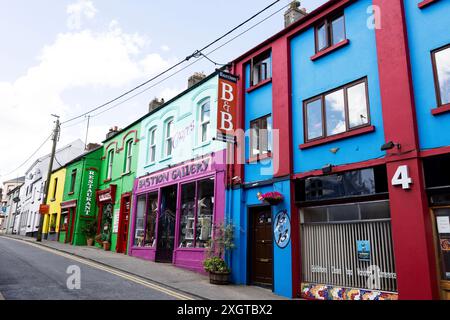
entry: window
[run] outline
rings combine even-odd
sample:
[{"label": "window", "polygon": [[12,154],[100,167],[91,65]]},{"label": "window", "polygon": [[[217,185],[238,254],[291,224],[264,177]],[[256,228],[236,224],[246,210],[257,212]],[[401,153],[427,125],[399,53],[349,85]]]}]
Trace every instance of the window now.
[{"label": "window", "polygon": [[271,150],[271,144],[272,136],[271,138],[272,130],[272,121],[271,114],[257,119],[250,122],[250,157],[254,157],[258,155],[268,154]]},{"label": "window", "polygon": [[209,137],[210,127],[210,101],[209,99],[201,105],[201,112],[200,119],[201,125],[200,123],[201,137],[201,142],[203,142],[207,141]]},{"label": "window", "polygon": [[138,196],[137,203],[137,209],[135,225],[135,229],[134,246],[141,247],[155,247],[156,243],[155,239],[156,231],[156,225],[158,202],[158,193],[150,193],[152,194]]},{"label": "window", "polygon": [[131,139],[126,142],[125,156],[125,160],[124,173],[128,173],[131,171],[132,159],[132,154],[133,140]]},{"label": "window", "polygon": [[154,163],[156,159],[156,128],[153,128],[149,130],[149,136],[148,157],[147,161],[150,163]]},{"label": "window", "polygon": [[137,208],[135,226],[135,230],[134,245],[139,247],[143,246],[144,242],[145,232],[144,226],[145,222],[144,218],[145,214],[146,202],[146,196],[144,195],[140,195],[142,196],[138,196],[137,203]]},{"label": "window", "polygon": [[315,32],[316,36],[316,52],[319,52],[337,44],[345,40],[346,38],[345,26],[345,22],[344,15],[339,16],[334,18],[326,19],[323,23],[316,27]]},{"label": "window", "polygon": [[215,178],[207,178],[207,179],[195,182],[185,184],[181,186],[181,208],[180,233],[180,239],[179,248],[207,248],[210,240],[212,236],[213,228],[214,200],[214,185]]},{"label": "window", "polygon": [[261,82],[271,78],[272,77],[271,72],[272,72],[271,63],[271,53],[267,52],[251,60],[251,86],[254,86]]},{"label": "window", "polygon": [[107,170],[106,179],[109,180],[112,178],[113,160],[114,160],[114,150],[109,150],[108,153],[108,163]]},{"label": "window", "polygon": [[435,81],[437,97],[439,107],[450,103],[450,45],[449,45],[432,53],[434,68]]},{"label": "window", "polygon": [[70,189],[69,193],[74,193],[75,189],[75,185],[77,172],[77,169],[73,169],[75,170],[72,170],[71,177]]},{"label": "window", "polygon": [[57,188],[58,182],[58,178],[55,178],[54,181],[54,186],[52,200],[55,200],[56,198]]},{"label": "window", "polygon": [[369,124],[369,110],[367,88],[367,79],[350,84],[329,93],[324,94],[307,101],[304,103],[305,135],[305,141],[309,141],[335,135],[355,129]]},{"label": "window", "polygon": [[173,147],[173,138],[171,137],[173,126],[173,119],[170,120],[166,122],[165,135],[165,156],[168,157],[172,155]]}]

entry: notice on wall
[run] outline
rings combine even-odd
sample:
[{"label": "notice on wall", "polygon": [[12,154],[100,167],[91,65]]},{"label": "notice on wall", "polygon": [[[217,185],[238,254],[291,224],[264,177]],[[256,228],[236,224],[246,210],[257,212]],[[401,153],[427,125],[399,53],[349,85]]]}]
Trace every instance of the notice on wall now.
[{"label": "notice on wall", "polygon": [[441,234],[450,234],[450,217],[448,216],[438,216],[436,218],[438,233]]},{"label": "notice on wall", "polygon": [[366,240],[358,240],[357,243],[357,252],[358,260],[363,261],[370,261],[370,254],[371,252],[370,241]]},{"label": "notice on wall", "polygon": [[118,233],[119,225],[119,219],[120,211],[121,210],[117,209],[114,211],[113,224],[113,233]]}]

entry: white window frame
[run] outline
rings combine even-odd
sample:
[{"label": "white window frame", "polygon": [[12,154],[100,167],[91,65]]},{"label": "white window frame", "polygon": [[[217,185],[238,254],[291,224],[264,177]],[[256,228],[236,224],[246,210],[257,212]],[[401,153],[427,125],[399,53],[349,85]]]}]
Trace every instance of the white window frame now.
[{"label": "white window frame", "polygon": [[132,151],[133,141],[134,140],[130,139],[126,142],[126,147],[125,162],[124,173],[129,173],[131,170],[132,158],[133,154]]},{"label": "white window frame", "polygon": [[[200,142],[203,143],[207,142],[210,138],[211,126],[211,102],[210,98],[206,98],[200,105],[200,116],[199,121],[200,119],[200,125],[199,130],[200,128]],[[203,120],[203,116],[204,112],[203,110],[205,105],[209,105],[209,117],[207,120]],[[204,127],[206,130],[205,140],[203,140]]]},{"label": "white window frame", "polygon": [[112,149],[108,151],[108,155],[107,174],[106,179],[109,180],[112,178],[112,172],[114,156],[114,149]]},{"label": "white window frame", "polygon": [[[174,121],[173,117],[165,122],[165,126],[164,149],[164,155],[165,157],[169,157],[172,156],[173,150],[173,138],[171,135],[174,122]],[[170,154],[169,151],[169,142],[170,144]]]},{"label": "white window frame", "polygon": [[151,164],[156,162],[156,135],[157,129],[156,127],[152,127],[148,132],[149,132],[148,137],[149,141],[148,150],[148,157],[147,162]]}]

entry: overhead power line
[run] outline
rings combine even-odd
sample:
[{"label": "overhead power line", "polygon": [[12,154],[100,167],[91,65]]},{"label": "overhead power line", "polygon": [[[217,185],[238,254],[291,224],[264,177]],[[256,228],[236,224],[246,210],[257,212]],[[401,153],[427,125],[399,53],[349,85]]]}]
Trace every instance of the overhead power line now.
[{"label": "overhead power line", "polygon": [[178,67],[193,58],[200,52],[205,50],[229,35],[261,14],[272,7],[276,4],[282,0],[276,0],[266,7],[258,12],[218,38],[208,44],[201,49],[196,51],[192,54],[153,77],[146,81],[133,88],[118,96],[98,106],[93,108],[86,112],[62,122],[61,124],[71,122],[91,113],[111,104],[139,89],[151,82],[155,80]]}]

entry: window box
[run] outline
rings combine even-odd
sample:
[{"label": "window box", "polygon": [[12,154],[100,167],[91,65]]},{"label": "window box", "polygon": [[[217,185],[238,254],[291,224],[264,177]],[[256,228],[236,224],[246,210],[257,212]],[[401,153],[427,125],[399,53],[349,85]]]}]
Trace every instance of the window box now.
[{"label": "window box", "polygon": [[313,56],[311,58],[312,61],[315,61],[322,57],[327,55],[341,48],[350,44],[350,40],[346,39],[324,50],[317,53]]},{"label": "window box", "polygon": [[252,86],[245,91],[248,93],[249,93],[255,90],[260,88],[265,85],[272,82],[272,78],[271,78],[264,80],[253,86]]},{"label": "window box", "polygon": [[350,131],[346,132],[333,136],[313,141],[312,141],[299,145],[299,150],[303,150],[320,145],[326,144],[332,142],[348,138],[364,134],[374,132],[375,130],[375,126],[368,126],[360,128]]},{"label": "window box", "polygon": [[421,1],[418,5],[419,8],[422,9],[434,3],[440,1],[438,0],[423,0],[425,1]]},{"label": "window box", "polygon": [[450,102],[449,104],[443,105],[439,107],[435,108],[431,110],[432,114],[432,115],[436,116],[441,114],[450,112]]}]

